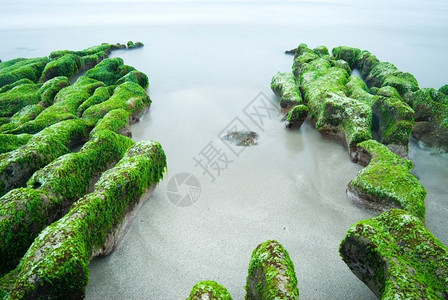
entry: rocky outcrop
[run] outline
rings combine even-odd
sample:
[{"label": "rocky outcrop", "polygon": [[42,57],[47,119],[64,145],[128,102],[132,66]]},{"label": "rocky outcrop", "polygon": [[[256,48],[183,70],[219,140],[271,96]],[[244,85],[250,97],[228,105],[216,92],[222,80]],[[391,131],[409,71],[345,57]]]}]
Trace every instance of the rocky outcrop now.
[{"label": "rocky outcrop", "polygon": [[143,43],[138,41],[134,43],[135,42],[129,41],[127,43],[127,48],[129,49],[140,48],[144,46],[144,44]]},{"label": "rocky outcrop", "polygon": [[356,162],[367,166],[358,173],[355,179],[348,184],[347,191],[347,197],[356,204],[366,208],[381,212],[391,208],[401,208],[406,210],[424,222],[425,218],[425,206],[424,202],[426,195],[426,190],[410,172],[413,166],[411,161],[400,157],[392,152],[385,146],[380,143],[373,140],[369,140],[358,144],[357,156],[355,158]]},{"label": "rocky outcrop", "polygon": [[293,74],[286,72],[279,72],[273,76],[271,83],[271,89],[276,95],[280,97],[280,105],[283,110],[288,110],[297,105],[302,104],[302,100],[300,92],[295,78]]},{"label": "rocky outcrop", "polygon": [[342,258],[356,276],[366,284],[375,294],[380,299],[448,299],[448,249],[435,237],[431,234],[420,219],[402,210],[392,209],[375,218],[361,221],[352,226],[340,246],[340,254]]},{"label": "rocky outcrop", "polygon": [[156,184],[162,177],[166,167],[166,158],[160,145],[155,142],[139,142],[128,150],[126,154],[115,167],[105,172],[95,185],[94,191],[78,200],[64,217],[44,229],[35,240],[14,272],[16,280],[3,287],[3,293],[7,294],[12,298],[83,298],[88,281],[89,274],[88,265],[93,256],[107,253],[111,249],[104,249],[105,245],[116,245],[116,228],[123,227],[121,223],[139,202],[146,189]]},{"label": "rocky outcrop", "polygon": [[249,273],[247,277],[246,292],[246,299],[299,299],[299,292],[297,288],[297,279],[295,273],[293,264],[288,253],[281,244],[276,241],[271,240],[257,246],[257,248],[253,251],[249,267]]},{"label": "rocky outcrop", "polygon": [[259,134],[253,131],[241,130],[243,131],[229,131],[222,137],[224,141],[225,140],[238,146],[249,146],[256,145],[258,142]]},{"label": "rocky outcrop", "polygon": [[225,287],[214,281],[199,281],[193,288],[187,300],[232,300],[231,296]]}]

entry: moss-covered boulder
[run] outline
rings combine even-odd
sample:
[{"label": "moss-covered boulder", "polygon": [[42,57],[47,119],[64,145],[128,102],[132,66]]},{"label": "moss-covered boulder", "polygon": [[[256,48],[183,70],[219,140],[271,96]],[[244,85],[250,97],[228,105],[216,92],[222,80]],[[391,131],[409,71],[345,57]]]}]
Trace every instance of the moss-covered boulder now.
[{"label": "moss-covered boulder", "polygon": [[187,300],[206,300],[204,299],[211,300],[233,300],[230,294],[225,287],[214,281],[200,281],[194,286]]},{"label": "moss-covered boulder", "polygon": [[122,59],[118,57],[113,58],[108,58],[102,61],[93,68],[86,72],[85,77],[91,78],[102,82],[109,86],[112,85],[116,85],[118,80],[130,72],[136,70],[133,67],[125,65],[124,64]]},{"label": "moss-covered boulder", "polygon": [[415,110],[415,125],[413,129],[413,134],[416,139],[422,142],[427,146],[437,149],[443,152],[448,152],[448,104],[446,104],[436,101],[437,98],[441,98],[444,94],[433,89],[421,89],[407,96],[408,103]]},{"label": "moss-covered boulder", "polygon": [[36,299],[41,298],[79,299],[84,297],[85,291],[89,278],[89,271],[88,266],[91,258],[100,254],[104,254],[106,249],[115,246],[127,214],[138,204],[142,196],[148,188],[155,185],[162,177],[166,167],[166,160],[163,150],[157,142],[140,142],[129,149],[121,161],[113,168],[104,173],[96,184],[93,192],[85,196],[75,203],[68,213],[61,219],[45,228],[35,240],[14,272],[16,280],[2,286],[3,292],[14,298]]},{"label": "moss-covered boulder", "polygon": [[0,88],[4,86],[15,82],[23,79],[27,79],[33,82],[37,82],[41,76],[42,72],[49,61],[48,57],[40,57],[42,58],[22,59],[15,59],[10,61],[2,62],[0,65]]},{"label": "moss-covered boulder", "polygon": [[448,299],[448,249],[427,229],[422,221],[408,212],[396,209],[392,209],[375,218],[361,221],[352,226],[340,246],[340,253],[344,261],[356,276],[361,280],[374,292],[377,297],[385,300],[394,299]]},{"label": "moss-covered boulder", "polygon": [[111,97],[105,101],[91,106],[82,113],[82,118],[88,120],[95,120],[97,121],[104,117],[107,113],[115,109],[123,109],[129,112],[131,116],[130,119],[131,123],[136,122],[141,115],[147,110],[151,103],[151,101],[145,90],[139,85],[133,82],[124,82],[115,88]]},{"label": "moss-covered boulder", "polygon": [[90,136],[95,136],[97,132],[104,130],[108,130],[130,137],[132,136],[129,126],[130,113],[128,111],[121,109],[116,109],[109,112],[101,119],[97,123],[93,130],[91,131]]},{"label": "moss-covered boulder", "polygon": [[129,41],[127,43],[127,48],[132,49],[136,48],[140,48],[144,46],[144,44],[142,42],[138,41],[134,43],[135,42]]},{"label": "moss-covered boulder", "polygon": [[249,266],[249,270],[246,287],[246,299],[255,299],[259,300],[264,299],[299,299],[299,292],[297,286],[297,279],[295,273],[293,264],[288,253],[278,241],[269,240],[261,244],[253,251]]},{"label": "moss-covered boulder", "polygon": [[108,130],[102,130],[94,133],[89,141],[77,153],[71,153],[61,156],[33,174],[27,183],[28,189],[16,189],[0,198],[0,255],[3,259],[0,263],[0,274],[5,273],[17,265],[19,261],[40,231],[50,224],[64,215],[72,203],[87,193],[93,182],[100,174],[119,160],[133,143],[129,138],[116,134]]},{"label": "moss-covered boulder", "polygon": [[70,148],[85,141],[88,136],[89,128],[85,121],[80,120],[69,120],[58,123],[43,130],[34,136],[23,146],[2,156],[0,160],[0,196],[15,188],[23,187],[34,172],[43,167],[58,157],[62,155],[70,152]]},{"label": "moss-covered boulder", "polygon": [[286,110],[291,108],[297,105],[302,104],[302,100],[300,92],[295,78],[293,74],[286,72],[279,72],[273,76],[271,83],[271,89],[276,95],[280,97],[280,104],[281,108]]},{"label": "moss-covered boulder", "polygon": [[80,58],[73,54],[67,54],[56,59],[48,63],[45,67],[42,73],[40,80],[41,82],[45,82],[50,79],[56,77],[60,76],[64,76],[70,78],[78,72],[78,67],[80,64]]},{"label": "moss-covered boulder", "polygon": [[3,93],[0,93],[0,117],[10,117],[19,111],[24,107],[29,105],[36,104],[40,102],[40,95],[39,91],[41,86],[36,84],[33,83],[29,84],[22,84],[15,87]]},{"label": "moss-covered boulder", "polygon": [[289,112],[286,119],[285,127],[288,128],[300,128],[301,126],[308,116],[309,110],[306,106],[302,104],[303,105],[297,105],[292,108]]},{"label": "moss-covered boulder", "polygon": [[446,95],[448,95],[448,84],[444,85],[439,89],[440,92]]},{"label": "moss-covered boulder", "polygon": [[354,159],[361,164],[367,166],[358,173],[355,179],[348,184],[347,191],[347,197],[355,203],[366,208],[381,212],[391,208],[401,208],[406,210],[420,219],[424,222],[425,218],[425,204],[426,190],[410,172],[413,166],[411,161],[400,157],[392,152],[385,146],[378,142],[373,140],[369,140],[358,144],[357,157]]},{"label": "moss-covered boulder", "polygon": [[360,49],[349,47],[344,46],[340,46],[332,49],[332,54],[335,58],[344,60],[344,61],[348,62],[350,66],[352,69],[359,68],[359,64],[362,57],[362,54]]}]

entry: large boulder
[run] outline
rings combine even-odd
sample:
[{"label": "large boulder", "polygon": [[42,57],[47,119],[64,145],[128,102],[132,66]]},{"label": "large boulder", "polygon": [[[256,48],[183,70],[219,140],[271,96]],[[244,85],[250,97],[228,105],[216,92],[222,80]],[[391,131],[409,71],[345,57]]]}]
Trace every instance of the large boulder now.
[{"label": "large boulder", "polygon": [[400,157],[392,152],[385,146],[378,142],[373,140],[369,140],[358,144],[358,150],[355,160],[359,163],[367,166],[358,173],[355,179],[349,183],[346,192],[349,199],[360,206],[377,211],[381,212],[391,208],[403,208],[423,221],[425,220],[425,204],[426,190],[410,172],[413,166],[411,161]]},{"label": "large boulder", "polygon": [[448,249],[427,229],[422,221],[408,212],[396,209],[392,209],[374,218],[358,222],[351,227],[340,246],[340,254],[342,258],[356,276],[366,284],[378,298],[385,300],[400,299],[448,299]]},{"label": "large boulder", "polygon": [[286,120],[286,128],[300,128],[301,126],[308,116],[309,110],[306,106],[302,104],[303,105],[297,105],[292,108],[288,113]]},{"label": "large boulder", "polygon": [[193,288],[187,300],[233,300],[230,294],[225,287],[214,281],[199,281]]},{"label": "large boulder", "polygon": [[253,251],[249,267],[249,273],[247,277],[246,292],[246,299],[256,300],[267,299],[299,299],[299,292],[297,286],[297,279],[295,273],[293,264],[288,253],[281,244],[274,240],[270,240],[261,244]]}]

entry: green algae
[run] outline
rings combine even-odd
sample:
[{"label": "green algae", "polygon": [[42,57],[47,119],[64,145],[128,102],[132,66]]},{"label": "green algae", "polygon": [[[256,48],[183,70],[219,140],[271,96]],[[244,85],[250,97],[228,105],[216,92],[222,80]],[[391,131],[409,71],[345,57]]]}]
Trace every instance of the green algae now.
[{"label": "green algae", "polygon": [[281,108],[285,109],[289,109],[297,105],[302,104],[302,100],[300,92],[295,78],[293,74],[286,72],[279,72],[273,76],[271,83],[271,89],[276,95],[280,97],[280,104]]},{"label": "green algae", "polygon": [[359,68],[359,64],[362,56],[361,54],[361,50],[356,48],[348,47],[344,46],[340,46],[332,49],[332,54],[335,58],[345,60],[343,61],[349,62],[348,63],[352,69],[357,68]]},{"label": "green algae", "polygon": [[85,110],[82,116],[83,119],[92,120],[98,120],[104,117],[109,112],[116,109],[123,109],[129,112],[133,119],[137,119],[151,104],[151,100],[145,90],[139,85],[133,82],[124,82],[115,88],[111,97],[107,100],[98,104],[90,106],[89,108]]},{"label": "green algae", "polygon": [[69,78],[76,74],[78,72],[78,68],[80,64],[80,59],[78,56],[71,54],[67,54],[49,62],[45,67],[40,78],[40,82],[45,82],[55,77],[62,76]]},{"label": "green algae", "polygon": [[378,142],[373,140],[369,140],[358,144],[358,151],[360,156],[366,156],[368,165],[357,174],[356,178],[349,183],[347,189],[348,196],[356,202],[361,201],[362,205],[375,210],[381,211],[391,208],[402,208],[419,218],[424,222],[425,218],[425,204],[426,190],[410,172],[413,166],[411,161],[400,157],[392,152],[385,146]]},{"label": "green algae", "polygon": [[225,287],[214,281],[200,281],[193,287],[191,292],[187,300],[200,300],[204,299],[217,300],[233,300],[230,294]]},{"label": "green algae", "polygon": [[0,117],[10,117],[19,111],[19,110],[28,105],[36,104],[40,102],[40,92],[39,94],[40,85],[32,83],[30,84],[22,84],[14,87],[6,92],[0,94]]},{"label": "green algae", "polygon": [[129,123],[130,113],[125,110],[121,109],[116,109],[109,112],[101,119],[98,122],[94,128],[89,135],[94,136],[98,132],[105,130],[109,130],[113,132],[120,133],[120,134],[127,133],[129,128]]},{"label": "green algae", "polygon": [[42,72],[49,60],[47,57],[40,57],[42,58],[37,58],[18,60],[13,60],[12,65],[7,62],[2,63],[4,67],[0,68],[0,88],[4,86],[15,82],[23,79],[27,79],[33,82],[37,82],[41,76]]},{"label": "green algae", "polygon": [[118,85],[123,83],[126,82],[133,82],[138,84],[142,87],[144,88],[148,88],[149,84],[149,80],[147,76],[147,75],[142,72],[135,70],[133,70],[119,79],[116,84]]},{"label": "green algae", "polygon": [[297,288],[297,279],[295,273],[293,264],[288,253],[281,244],[274,240],[270,240],[258,245],[252,254],[249,266],[246,288],[246,295],[245,299],[299,299],[299,292]]},{"label": "green algae", "polygon": [[295,105],[289,112],[286,119],[286,127],[289,128],[300,128],[303,123],[307,117],[309,112],[309,109],[304,105]]},{"label": "green algae", "polygon": [[140,48],[144,46],[144,44],[143,43],[138,41],[134,43],[135,42],[129,41],[127,43],[127,48],[132,49],[136,48]]},{"label": "green algae", "polygon": [[88,133],[88,125],[82,120],[67,120],[46,128],[31,138],[27,144],[13,151],[7,153],[1,157],[0,164],[0,196],[4,195],[8,191],[15,188],[24,186],[26,182],[34,172],[46,165],[58,157],[70,151],[69,147],[86,140]]},{"label": "green algae", "polygon": [[108,235],[112,233],[114,228],[122,221],[125,215],[137,202],[147,188],[156,184],[162,177],[166,167],[166,157],[159,143],[153,142],[139,142],[128,150],[126,154],[115,167],[105,172],[96,184],[93,193],[88,194],[75,203],[68,213],[62,218],[44,229],[31,246],[17,267],[17,280],[10,290],[11,298],[83,298],[88,281],[89,274],[88,265],[93,254],[104,246]]},{"label": "green algae", "polygon": [[117,84],[117,81],[130,72],[135,70],[133,67],[125,65],[124,64],[122,59],[118,57],[114,58],[109,58],[105,59],[98,64],[92,69],[88,70],[84,76],[90,78],[100,81],[104,83],[108,86]]},{"label": "green algae", "polygon": [[0,134],[0,153],[4,153],[12,151],[24,145],[31,139],[32,135],[24,134],[19,135],[5,134]]},{"label": "green algae", "polygon": [[448,287],[446,278],[448,278],[448,249],[428,230],[420,219],[402,210],[392,209],[375,218],[361,221],[351,226],[340,246],[340,253],[343,259],[354,273],[381,299],[443,299],[448,297]]}]

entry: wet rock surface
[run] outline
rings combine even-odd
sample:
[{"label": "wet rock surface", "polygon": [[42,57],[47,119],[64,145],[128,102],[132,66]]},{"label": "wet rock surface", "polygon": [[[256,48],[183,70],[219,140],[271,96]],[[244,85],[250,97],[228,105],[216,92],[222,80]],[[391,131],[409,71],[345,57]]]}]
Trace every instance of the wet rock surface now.
[{"label": "wet rock surface", "polygon": [[446,279],[448,275],[448,249],[436,238],[431,234],[420,219],[402,210],[392,209],[375,218],[361,221],[352,226],[340,246],[340,253],[342,258],[356,276],[366,284],[375,294],[378,298],[385,299],[446,299],[448,295],[448,285]]},{"label": "wet rock surface", "polygon": [[244,130],[242,131],[228,131],[222,138],[225,140],[238,146],[248,146],[257,145],[259,136],[257,132]]}]

